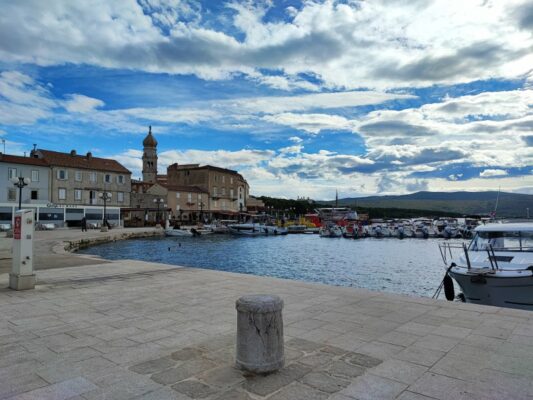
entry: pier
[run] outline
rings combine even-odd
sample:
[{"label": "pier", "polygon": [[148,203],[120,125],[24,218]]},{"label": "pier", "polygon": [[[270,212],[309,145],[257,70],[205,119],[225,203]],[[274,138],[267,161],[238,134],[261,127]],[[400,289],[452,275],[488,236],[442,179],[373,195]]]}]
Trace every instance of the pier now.
[{"label": "pier", "polygon": [[[130,231],[88,232],[59,231],[37,233],[36,248],[42,251],[35,290],[18,292],[7,289],[8,273],[0,275],[0,398],[27,399],[249,399],[322,399],[341,400],[364,399],[533,399],[533,314],[526,311],[481,306],[294,281],[128,260],[114,262],[68,253],[68,249],[87,242],[119,239]],[[280,372],[265,376],[246,375],[234,368],[236,321],[235,300],[249,293],[272,293],[284,299],[285,347],[285,366]],[[46,261],[60,260],[58,269]],[[154,230],[144,234],[159,234]]]}]

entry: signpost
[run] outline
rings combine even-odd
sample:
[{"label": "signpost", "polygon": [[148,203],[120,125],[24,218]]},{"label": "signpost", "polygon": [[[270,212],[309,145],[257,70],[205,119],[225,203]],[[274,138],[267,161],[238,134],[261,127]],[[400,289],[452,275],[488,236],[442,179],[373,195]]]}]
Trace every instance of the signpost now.
[{"label": "signpost", "polygon": [[33,242],[34,230],[33,211],[25,209],[16,211],[14,220],[13,241],[13,250],[12,269],[9,278],[9,288],[16,290],[34,289],[35,285],[35,275],[33,269]]}]

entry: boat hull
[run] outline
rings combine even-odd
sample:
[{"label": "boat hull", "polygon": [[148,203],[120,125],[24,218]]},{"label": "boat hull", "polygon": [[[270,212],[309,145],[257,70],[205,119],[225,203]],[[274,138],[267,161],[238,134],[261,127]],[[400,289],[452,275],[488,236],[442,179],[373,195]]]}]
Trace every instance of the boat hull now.
[{"label": "boat hull", "polygon": [[465,297],[466,302],[478,304],[529,310],[533,310],[533,278],[530,271],[524,271],[524,276],[502,277],[497,274],[490,274],[460,273],[452,270],[448,273],[458,284],[461,288]]}]

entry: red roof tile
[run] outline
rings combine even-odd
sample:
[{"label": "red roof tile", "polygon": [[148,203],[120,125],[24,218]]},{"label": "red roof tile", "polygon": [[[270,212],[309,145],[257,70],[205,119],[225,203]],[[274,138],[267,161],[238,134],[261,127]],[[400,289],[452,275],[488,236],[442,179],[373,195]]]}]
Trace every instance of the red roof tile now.
[{"label": "red roof tile", "polygon": [[16,164],[31,165],[46,167],[48,167],[48,165],[45,161],[45,160],[32,157],[27,157],[11,155],[4,154],[0,153],[0,162],[12,163]]},{"label": "red roof tile", "polygon": [[57,166],[104,171],[119,172],[117,173],[131,174],[131,172],[121,164],[115,160],[85,155],[72,155],[69,153],[56,152],[54,151],[38,149],[37,152],[41,154],[44,160],[51,166]]}]

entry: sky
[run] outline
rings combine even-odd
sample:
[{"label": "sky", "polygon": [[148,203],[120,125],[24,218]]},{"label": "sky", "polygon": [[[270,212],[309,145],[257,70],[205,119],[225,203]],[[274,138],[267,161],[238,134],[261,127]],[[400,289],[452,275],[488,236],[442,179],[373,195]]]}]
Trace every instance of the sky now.
[{"label": "sky", "polygon": [[35,145],[45,150],[88,152],[117,160],[131,170],[134,178],[141,177],[142,142],[150,125],[158,142],[159,173],[165,173],[166,166],[175,162],[209,164],[237,170],[248,180],[252,194],[291,198],[333,199],[337,190],[340,197],[410,193],[415,191],[498,190],[533,194],[533,2],[525,0],[360,0],[328,1],[266,0],[262,1],[186,0],[46,0],[0,0],[0,137],[5,143],[5,153],[22,155]]}]

